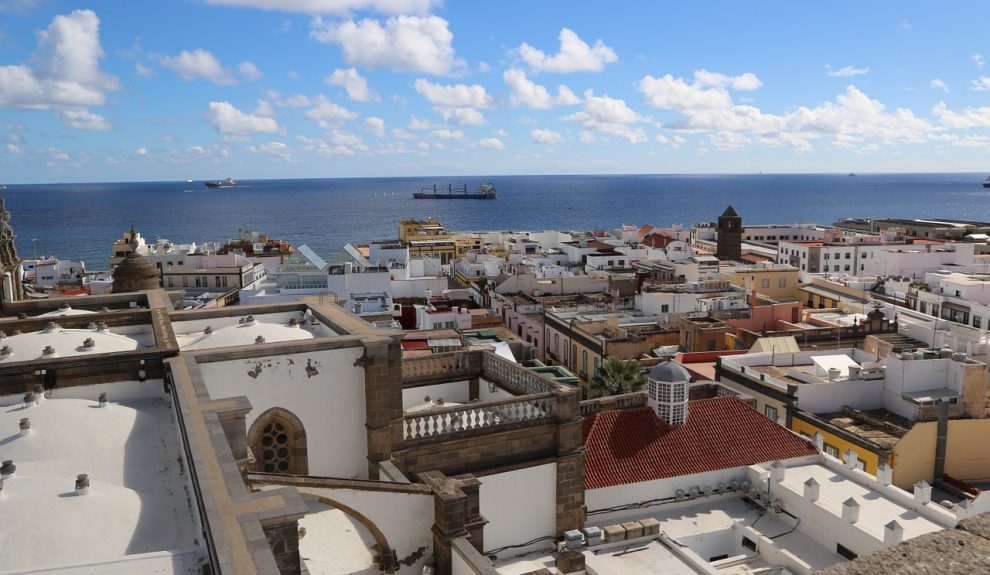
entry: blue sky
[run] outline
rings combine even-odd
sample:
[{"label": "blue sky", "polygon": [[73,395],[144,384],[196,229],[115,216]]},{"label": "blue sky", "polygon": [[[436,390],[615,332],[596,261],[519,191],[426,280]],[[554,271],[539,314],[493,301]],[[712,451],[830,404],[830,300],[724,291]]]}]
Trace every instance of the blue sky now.
[{"label": "blue sky", "polygon": [[340,0],[256,0],[112,1],[0,0],[0,183],[241,178],[598,173],[657,173],[990,171],[990,43],[985,32],[990,3],[838,2],[823,4],[712,2],[707,3],[530,1]]}]

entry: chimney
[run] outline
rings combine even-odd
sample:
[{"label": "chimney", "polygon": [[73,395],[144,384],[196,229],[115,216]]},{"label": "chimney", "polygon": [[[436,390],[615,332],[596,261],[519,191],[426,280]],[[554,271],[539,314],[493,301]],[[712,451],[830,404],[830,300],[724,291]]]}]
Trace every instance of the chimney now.
[{"label": "chimney", "polygon": [[89,493],[90,481],[87,474],[78,474],[75,483],[75,495],[80,496],[86,495]]},{"label": "chimney", "polygon": [[892,520],[884,526],[884,534],[883,539],[884,545],[891,546],[895,545],[903,541],[904,531],[903,527],[895,520]]},{"label": "chimney", "polygon": [[804,482],[804,497],[807,501],[814,502],[818,500],[820,496],[820,485],[814,478],[810,478]]},{"label": "chimney", "polygon": [[923,505],[931,502],[931,494],[932,488],[926,481],[922,480],[914,484],[914,497],[917,502]]},{"label": "chimney", "polygon": [[14,474],[16,470],[16,466],[13,460],[4,460],[0,466],[0,480],[5,480],[9,478]]},{"label": "chimney", "polygon": [[860,504],[853,498],[851,497],[843,502],[842,513],[842,519],[851,524],[855,523],[859,520]]},{"label": "chimney", "polygon": [[31,427],[31,423],[29,418],[21,418],[19,422],[19,434],[22,436],[27,435],[30,431]]},{"label": "chimney", "polygon": [[884,463],[879,465],[877,471],[877,478],[880,483],[885,486],[891,485],[892,481],[892,468],[888,464]]},{"label": "chimney", "polygon": [[820,432],[816,432],[812,437],[812,442],[817,452],[822,452],[824,445],[824,441],[823,436]]}]

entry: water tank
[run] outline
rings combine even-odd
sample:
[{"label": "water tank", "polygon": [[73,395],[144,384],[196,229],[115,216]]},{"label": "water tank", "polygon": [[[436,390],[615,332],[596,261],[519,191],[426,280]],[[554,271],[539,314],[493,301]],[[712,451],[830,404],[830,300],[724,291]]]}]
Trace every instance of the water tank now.
[{"label": "water tank", "polygon": [[837,368],[828,368],[828,381],[833,382],[837,381],[841,373],[841,370]]}]

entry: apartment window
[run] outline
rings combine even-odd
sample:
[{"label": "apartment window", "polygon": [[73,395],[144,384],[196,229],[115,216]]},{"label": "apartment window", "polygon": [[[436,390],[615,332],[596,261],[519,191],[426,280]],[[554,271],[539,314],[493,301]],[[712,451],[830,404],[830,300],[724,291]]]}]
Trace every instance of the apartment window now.
[{"label": "apartment window", "polygon": [[766,404],[765,409],[765,413],[766,417],[776,422],[778,415],[778,410],[774,407]]},{"label": "apartment window", "polygon": [[974,314],[973,319],[973,326],[976,328],[982,328],[982,318],[979,316],[975,316]]},{"label": "apartment window", "polygon": [[716,346],[716,342],[713,340],[708,340],[706,343],[706,351],[715,351]]},{"label": "apartment window", "polygon": [[188,276],[183,276],[182,279],[182,286],[184,287],[188,287]]},{"label": "apartment window", "polygon": [[778,287],[781,288],[785,288],[787,283],[786,278],[779,278],[778,281]]},{"label": "apartment window", "polygon": [[220,287],[221,285],[221,280],[220,276],[215,276],[215,285],[216,287]]},{"label": "apartment window", "polygon": [[828,443],[824,443],[823,449],[826,454],[839,459],[839,451],[837,447]]},{"label": "apartment window", "polygon": [[833,270],[833,271],[838,272],[840,270],[840,266],[838,265],[834,265]]},{"label": "apartment window", "polygon": [[854,552],[841,544],[837,543],[836,546],[836,553],[850,561],[856,559],[858,555]]},{"label": "apartment window", "polygon": [[173,279],[170,275],[167,279],[167,283],[168,287],[173,287]]},{"label": "apartment window", "polygon": [[669,304],[662,304],[661,307],[661,312],[664,313],[668,313],[669,311]]},{"label": "apartment window", "polygon": [[846,254],[845,252],[845,259],[851,259],[851,255],[848,251]]},{"label": "apartment window", "polygon": [[830,255],[827,251],[824,255],[824,259],[830,259]]},{"label": "apartment window", "polygon": [[761,283],[762,287],[762,288],[766,289],[769,288],[770,282],[769,278],[763,278]]},{"label": "apartment window", "polygon": [[850,266],[849,264],[845,264],[844,269],[844,271],[850,271]]}]

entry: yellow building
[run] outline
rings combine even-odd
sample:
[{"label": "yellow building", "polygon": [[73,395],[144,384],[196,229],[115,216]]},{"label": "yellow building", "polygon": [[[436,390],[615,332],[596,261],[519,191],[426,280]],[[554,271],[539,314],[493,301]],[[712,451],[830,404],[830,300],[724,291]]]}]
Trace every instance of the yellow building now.
[{"label": "yellow building", "polygon": [[410,256],[415,257],[434,257],[440,259],[441,264],[450,264],[456,257],[456,245],[452,237],[438,220],[431,218],[425,220],[405,219],[401,220],[398,227],[399,239],[408,244]]},{"label": "yellow building", "polygon": [[788,301],[799,300],[798,293],[799,284],[798,279],[799,271],[795,267],[787,266],[785,267],[756,267],[749,269],[738,269],[730,279],[730,283],[751,292],[755,290],[760,296],[777,301]]}]

